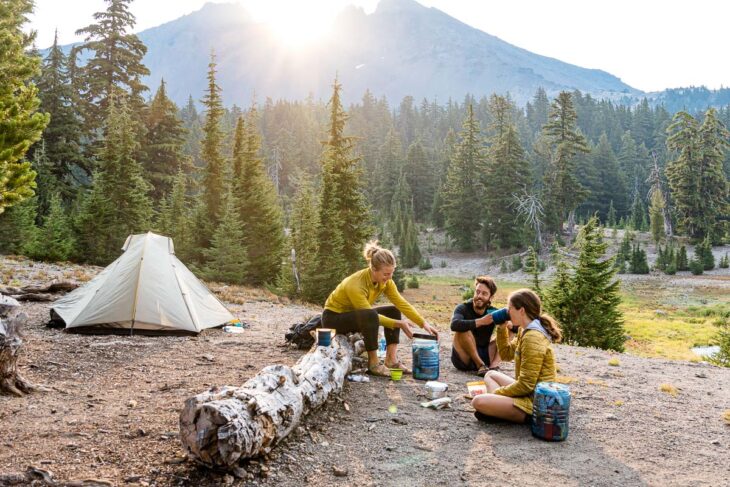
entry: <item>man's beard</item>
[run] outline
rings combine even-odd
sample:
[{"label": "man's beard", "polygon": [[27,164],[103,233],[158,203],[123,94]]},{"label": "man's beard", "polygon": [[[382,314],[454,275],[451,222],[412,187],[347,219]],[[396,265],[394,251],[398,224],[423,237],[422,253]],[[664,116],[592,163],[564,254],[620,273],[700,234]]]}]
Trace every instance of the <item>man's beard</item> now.
[{"label": "man's beard", "polygon": [[473,301],[474,306],[477,308],[481,309],[486,307],[486,301],[480,298],[475,298]]}]

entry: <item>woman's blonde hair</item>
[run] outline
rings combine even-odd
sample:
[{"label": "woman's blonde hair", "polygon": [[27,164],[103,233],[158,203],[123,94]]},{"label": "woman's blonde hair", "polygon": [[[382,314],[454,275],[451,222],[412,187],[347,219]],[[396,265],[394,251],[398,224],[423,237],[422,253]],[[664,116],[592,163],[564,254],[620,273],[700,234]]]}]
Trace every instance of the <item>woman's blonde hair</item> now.
[{"label": "woman's blonde hair", "polygon": [[363,253],[363,255],[369,266],[374,270],[380,270],[381,267],[386,266],[396,266],[396,261],[394,255],[390,250],[382,248],[378,244],[378,240],[372,240],[366,244]]},{"label": "woman's blonde hair", "polygon": [[531,320],[538,319],[543,327],[552,338],[553,342],[559,342],[562,338],[562,333],[559,324],[554,318],[547,314],[541,313],[541,301],[538,295],[529,289],[520,289],[510,294],[508,301],[517,309],[525,309],[527,315]]}]

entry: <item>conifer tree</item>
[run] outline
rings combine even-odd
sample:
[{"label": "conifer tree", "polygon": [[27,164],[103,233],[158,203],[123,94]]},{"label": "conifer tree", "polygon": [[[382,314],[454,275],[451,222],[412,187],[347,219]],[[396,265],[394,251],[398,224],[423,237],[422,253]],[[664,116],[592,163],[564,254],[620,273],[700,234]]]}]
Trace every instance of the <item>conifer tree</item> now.
[{"label": "conifer tree", "polygon": [[135,127],[125,96],[119,95],[117,99],[111,98],[109,106],[109,114],[106,121],[104,144],[99,154],[99,164],[89,196],[83,202],[83,206],[76,223],[78,230],[80,256],[95,264],[105,265],[118,256],[120,248],[129,234],[148,231],[151,225],[152,207],[148,194],[151,189],[143,177],[143,172],[140,162],[135,158],[139,149]]},{"label": "conifer tree", "polygon": [[611,228],[615,229],[617,224],[616,217],[616,212],[615,208],[613,204],[613,199],[611,199],[609,205],[609,207],[607,215],[606,225],[610,228]]},{"label": "conifer tree", "polygon": [[658,244],[664,237],[664,210],[666,205],[663,194],[659,191],[654,191],[651,196],[651,203],[649,211],[650,221],[650,228],[653,240]]},{"label": "conifer tree", "polygon": [[677,271],[685,271],[689,270],[689,265],[687,252],[686,248],[683,244],[678,251],[677,258]]},{"label": "conifer tree", "polygon": [[207,76],[208,84],[206,94],[203,100],[205,107],[205,123],[203,129],[204,136],[201,145],[201,157],[203,165],[200,200],[195,219],[195,226],[198,230],[196,234],[196,248],[201,249],[207,248],[210,244],[212,232],[218,227],[221,210],[221,202],[224,191],[225,160],[222,154],[222,146],[224,137],[221,125],[224,113],[221,96],[221,91],[216,82],[216,69],[215,54],[211,53]]},{"label": "conifer tree", "polygon": [[408,183],[404,174],[401,174],[393,199],[391,207],[391,214],[393,215],[392,232],[399,249],[399,264],[403,267],[414,267],[420,262],[422,255],[418,243],[418,234],[414,220],[413,197]]},{"label": "conifer tree", "polygon": [[439,161],[436,168],[437,182],[431,209],[431,220],[435,227],[440,229],[445,227],[445,223],[444,207],[446,186],[444,182],[446,178],[451,159],[455,153],[456,141],[456,136],[453,130],[449,129],[438,155]]},{"label": "conifer tree", "polygon": [[576,174],[576,158],[578,154],[590,152],[586,140],[577,128],[577,116],[571,95],[567,92],[561,92],[551,105],[548,122],[543,128],[543,133],[550,143],[551,149],[551,164],[545,175],[544,188],[546,192],[546,213],[549,218],[547,223],[550,230],[554,232],[560,232],[563,223],[582,201],[585,197],[585,189],[578,180]]},{"label": "conifer tree", "polygon": [[460,135],[460,141],[450,162],[444,189],[443,211],[445,218],[445,227],[448,235],[455,242],[458,249],[464,251],[474,249],[482,217],[479,211],[475,211],[474,204],[475,199],[479,199],[483,192],[483,187],[482,179],[485,168],[485,157],[480,125],[474,114],[473,106],[469,104]]},{"label": "conifer tree", "polygon": [[605,259],[607,244],[602,241],[597,218],[593,216],[580,230],[577,241],[580,252],[578,261],[571,274],[567,265],[561,264],[558,268],[553,286],[546,293],[546,307],[561,324],[565,340],[570,343],[619,351],[623,350],[625,340],[622,315],[618,308],[621,301],[619,293],[619,281],[615,280],[614,258]]},{"label": "conifer tree", "polygon": [[76,109],[77,105],[68,72],[68,59],[59,46],[56,33],[53,44],[43,62],[38,83],[42,110],[50,114],[50,122],[43,133],[44,151],[49,163],[49,172],[54,181],[54,191],[59,192],[64,202],[68,203],[73,199],[75,186],[79,186],[78,174],[89,177],[91,173],[91,168],[82,155],[80,140],[81,135],[80,116]]},{"label": "conifer tree", "polygon": [[37,210],[37,200],[34,196],[23,200],[11,207],[7,208],[5,212],[0,213],[0,254],[14,254],[18,255],[23,253],[23,248],[26,243],[32,241],[36,230],[35,221]]},{"label": "conifer tree", "polygon": [[375,207],[383,217],[390,219],[394,217],[390,210],[398,180],[404,168],[403,151],[399,135],[392,127],[388,132],[384,144],[379,148],[376,166],[376,174],[373,176],[375,188],[374,189]]},{"label": "conifer tree", "polygon": [[[307,178],[302,178],[294,200],[290,220],[291,231],[290,236],[294,259],[292,273],[296,273],[294,281],[298,283],[298,294],[308,301],[316,301],[316,290],[313,286],[316,281],[318,270],[315,266],[317,253],[318,205],[316,193],[311,183]],[[286,267],[283,272],[287,272]]]},{"label": "conifer tree", "polygon": [[719,263],[719,268],[725,268],[725,269],[730,267],[730,259],[727,252],[721,259]]},{"label": "conifer tree", "polygon": [[261,142],[258,130],[256,109],[252,106],[246,123],[241,116],[236,126],[234,145],[234,177],[239,219],[244,230],[243,243],[247,253],[248,268],[246,272],[245,283],[256,286],[275,282],[281,270],[284,245],[283,217],[276,190],[265,169],[260,153]]},{"label": "conifer tree", "polygon": [[132,0],[104,0],[108,4],[106,10],[94,14],[95,23],[76,31],[76,35],[84,35],[84,43],[76,48],[77,54],[87,50],[93,52],[89,60],[81,69],[80,78],[82,93],[84,123],[87,133],[94,137],[96,132],[101,126],[108,112],[111,97],[115,91],[122,90],[128,95],[128,102],[132,109],[133,116],[139,120],[144,104],[142,93],[149,89],[140,80],[151,73],[141,61],[148,50],[136,34],[131,33],[136,23],[135,17],[128,9]]},{"label": "conifer tree", "polygon": [[183,147],[186,136],[186,131],[178,114],[177,106],[167,96],[164,78],[151,102],[145,118],[145,142],[142,148],[143,154],[143,164],[148,178],[153,188],[151,196],[157,205],[163,197],[171,191],[177,172],[182,168],[188,175],[191,171],[191,160],[183,154]]},{"label": "conifer tree", "polygon": [[633,274],[649,274],[649,269],[646,252],[645,252],[638,243],[634,245],[632,250],[631,257],[629,261],[629,272]]},{"label": "conifer tree", "polygon": [[190,222],[191,216],[189,199],[187,195],[187,181],[188,177],[180,166],[173,183],[171,191],[162,201],[161,208],[159,215],[158,228],[162,233],[172,238],[175,248],[176,255],[184,262],[191,256],[191,247],[193,244],[193,238],[191,233]]},{"label": "conifer tree", "polygon": [[597,211],[600,221],[607,222],[610,209],[614,207],[614,222],[616,207],[623,213],[626,209],[626,187],[625,182],[619,170],[618,161],[608,140],[607,134],[603,133],[600,137],[598,143],[592,150],[590,156],[582,158],[584,163],[580,173],[583,173],[585,185],[589,191],[585,201],[580,207],[582,212],[586,211],[589,215]]},{"label": "conifer tree", "polygon": [[403,171],[413,194],[413,208],[415,221],[424,222],[427,218],[431,208],[436,187],[436,179],[435,168],[428,156],[421,141],[417,139],[408,149]]},{"label": "conifer tree", "polygon": [[541,271],[540,268],[540,262],[538,254],[534,247],[530,246],[527,252],[527,256],[525,260],[524,267],[525,272],[531,276],[532,280],[532,290],[536,292],[540,297],[542,294],[542,290],[540,286],[539,275]]},{"label": "conifer tree", "polygon": [[645,218],[646,210],[643,201],[637,190],[634,194],[633,202],[632,203],[628,222],[628,226],[633,230],[640,231],[644,229],[643,225]]},{"label": "conifer tree", "polygon": [[33,259],[53,262],[66,261],[72,255],[74,243],[72,232],[59,195],[55,193],[50,196],[50,208],[47,216],[43,217],[41,226],[34,234],[34,238],[31,238],[24,249],[24,253],[29,257]]},{"label": "conifer tree", "polygon": [[728,132],[718,119],[714,108],[706,111],[704,123],[700,126],[692,116],[685,112],[679,112],[674,116],[672,125],[668,129],[667,147],[676,154],[676,158],[668,162],[666,172],[678,218],[678,226],[694,239],[703,239],[715,230],[717,218],[727,207],[728,184],[722,168],[725,150],[728,145]]},{"label": "conifer tree", "polygon": [[[511,200],[511,194],[526,190],[530,183],[529,165],[522,147],[511,115],[514,108],[506,97],[492,95],[489,104],[489,112],[493,121],[488,128],[490,135],[486,161],[487,171],[486,187],[491,188],[484,193],[484,212],[485,218],[483,224],[485,242],[501,248],[510,248],[522,245],[524,237],[518,211]],[[479,198],[471,200],[478,204]],[[502,189],[509,188],[509,192]]]},{"label": "conifer tree", "polygon": [[31,168],[30,162],[24,160],[26,153],[32,144],[38,140],[49,121],[49,116],[38,111],[39,105],[38,91],[31,79],[39,73],[40,59],[28,52],[34,41],[35,33],[28,34],[24,32],[24,25],[33,9],[33,2],[29,0],[5,0],[0,7],[0,79],[0,214],[7,208],[33,195],[35,173]]},{"label": "conifer tree", "polygon": [[245,282],[246,276],[246,271],[249,267],[246,248],[243,241],[244,231],[240,224],[232,193],[229,188],[223,195],[221,213],[218,225],[212,235],[210,247],[203,250],[205,262],[201,275],[207,280],[220,281],[235,284],[241,284]]},{"label": "conifer tree", "polygon": [[372,232],[369,213],[363,194],[359,159],[352,154],[353,150],[354,138],[343,133],[347,116],[342,106],[340,97],[341,85],[335,78],[332,97],[329,102],[329,129],[322,156],[322,181],[319,205],[316,267],[318,271],[313,288],[314,301],[322,303],[343,277],[363,266],[361,253],[364,243]]}]

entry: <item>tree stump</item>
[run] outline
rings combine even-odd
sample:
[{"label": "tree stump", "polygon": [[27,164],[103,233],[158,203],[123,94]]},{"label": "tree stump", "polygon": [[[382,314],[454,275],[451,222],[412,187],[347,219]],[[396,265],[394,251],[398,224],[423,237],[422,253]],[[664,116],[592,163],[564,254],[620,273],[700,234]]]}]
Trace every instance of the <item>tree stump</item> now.
[{"label": "tree stump", "polygon": [[211,467],[233,468],[241,460],[265,454],[296,427],[304,415],[322,405],[332,393],[339,392],[350,369],[355,350],[361,348],[362,341],[353,346],[346,336],[338,335],[333,338],[331,347],[314,347],[292,367],[278,364],[266,367],[240,387],[225,386],[217,387],[188,399],[180,415],[180,438],[187,453],[195,462]]},{"label": "tree stump", "polygon": [[27,321],[27,317],[24,313],[20,313],[5,320],[0,319],[0,394],[11,394],[17,396],[22,396],[36,389],[33,385],[26,381],[17,371],[17,360],[22,350],[22,339],[19,332],[20,327]]}]

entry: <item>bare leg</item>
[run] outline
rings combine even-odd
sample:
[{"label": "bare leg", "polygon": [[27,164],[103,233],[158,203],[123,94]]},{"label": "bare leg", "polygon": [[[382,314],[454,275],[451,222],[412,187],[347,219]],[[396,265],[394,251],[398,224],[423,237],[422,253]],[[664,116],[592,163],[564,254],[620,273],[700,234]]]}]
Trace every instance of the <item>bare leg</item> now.
[{"label": "bare leg", "polygon": [[513,398],[489,393],[476,396],[472,401],[472,406],[480,413],[493,417],[499,418],[518,423],[524,423],[526,417],[526,413],[514,406]]},{"label": "bare leg", "polygon": [[472,362],[476,365],[477,369],[485,365],[477,351],[476,342],[473,333],[468,331],[466,332],[455,332],[453,340],[453,346],[462,362],[466,364]]},{"label": "bare leg", "polygon": [[487,387],[488,392],[491,393],[498,388],[509,385],[515,382],[515,379],[497,371],[490,371],[484,376],[485,383]]},{"label": "bare leg", "polygon": [[379,360],[377,356],[377,350],[367,351],[368,357],[368,364],[369,368],[375,367],[379,364]]},{"label": "bare leg", "polygon": [[398,343],[386,344],[386,355],[384,360],[385,364],[394,364],[398,363],[397,352]]},{"label": "bare leg", "polygon": [[496,367],[501,364],[501,357],[500,357],[497,345],[496,340],[494,340],[489,343],[488,348],[488,352],[490,360],[490,368]]}]

